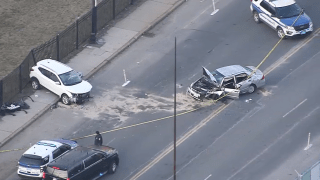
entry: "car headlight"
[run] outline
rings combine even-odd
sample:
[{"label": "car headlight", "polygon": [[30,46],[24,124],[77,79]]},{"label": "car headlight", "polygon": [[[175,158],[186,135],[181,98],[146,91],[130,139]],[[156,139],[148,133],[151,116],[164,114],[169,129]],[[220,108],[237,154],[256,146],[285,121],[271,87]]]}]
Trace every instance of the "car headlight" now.
[{"label": "car headlight", "polygon": [[309,27],[313,27],[313,23],[310,21],[309,23]]},{"label": "car headlight", "polygon": [[291,30],[295,30],[294,27],[290,26],[285,26],[286,29]]}]

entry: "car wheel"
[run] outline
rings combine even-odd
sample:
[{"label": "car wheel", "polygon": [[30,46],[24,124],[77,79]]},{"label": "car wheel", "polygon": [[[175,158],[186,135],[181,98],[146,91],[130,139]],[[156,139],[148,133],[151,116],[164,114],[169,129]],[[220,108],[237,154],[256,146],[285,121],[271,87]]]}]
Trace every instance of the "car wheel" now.
[{"label": "car wheel", "polygon": [[254,10],[253,15],[254,21],[259,24],[261,22],[260,19],[259,14],[255,11]]},{"label": "car wheel", "polygon": [[286,37],[286,36],[282,28],[279,27],[277,30],[278,37],[281,38],[285,39]]},{"label": "car wheel", "polygon": [[250,93],[250,94],[254,92],[255,92],[256,88],[256,86],[254,85],[250,85],[248,88],[248,93]]},{"label": "car wheel", "polygon": [[39,82],[36,78],[32,78],[31,80],[31,84],[33,89],[36,90],[40,89],[40,83]]},{"label": "car wheel", "polygon": [[115,161],[113,160],[109,168],[108,173],[111,174],[115,173],[117,168],[117,165]]},{"label": "car wheel", "polygon": [[64,94],[61,96],[61,99],[62,103],[66,105],[70,105],[71,104],[70,97],[69,99],[68,95]]}]

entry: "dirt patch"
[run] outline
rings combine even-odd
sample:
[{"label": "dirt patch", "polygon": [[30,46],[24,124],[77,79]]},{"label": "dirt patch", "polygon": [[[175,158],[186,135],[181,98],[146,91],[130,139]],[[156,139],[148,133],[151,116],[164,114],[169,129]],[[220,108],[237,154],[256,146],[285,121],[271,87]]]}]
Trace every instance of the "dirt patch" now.
[{"label": "dirt patch", "polygon": [[[136,89],[130,89],[114,88],[114,89],[106,91],[100,96],[93,97],[90,101],[85,103],[82,105],[76,105],[74,104],[67,108],[75,109],[83,113],[85,117],[90,119],[97,120],[117,120],[121,124],[133,114],[141,112],[151,112],[160,111],[173,112],[174,109],[173,98],[162,97],[152,94],[148,94],[140,90]],[[194,100],[192,97],[188,96],[184,93],[177,93],[177,112],[182,112],[213,104],[213,100],[206,100],[202,102]],[[137,93],[144,96],[137,97]]]},{"label": "dirt patch", "polygon": [[76,18],[89,11],[91,7],[91,0],[36,0],[8,0],[4,1],[1,1],[0,12],[0,52],[1,56],[0,63],[0,79],[1,79],[17,67],[26,57],[31,49],[47,41],[51,38],[55,36],[58,32],[62,31],[72,23]]}]

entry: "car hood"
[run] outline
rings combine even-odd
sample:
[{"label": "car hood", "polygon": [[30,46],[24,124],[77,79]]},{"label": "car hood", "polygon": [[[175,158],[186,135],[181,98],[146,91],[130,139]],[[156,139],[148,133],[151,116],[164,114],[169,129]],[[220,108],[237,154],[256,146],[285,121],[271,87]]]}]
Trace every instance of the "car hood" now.
[{"label": "car hood", "polygon": [[92,87],[92,85],[88,82],[84,80],[80,83],[75,85],[69,86],[65,86],[67,91],[71,92],[69,93],[77,94],[81,94],[86,93],[91,91]]},{"label": "car hood", "polygon": [[[303,13],[300,17],[295,23],[294,26],[298,26],[302,25],[307,24],[310,22],[311,22],[311,20],[309,16],[305,13]],[[280,21],[284,24],[288,26],[292,26],[292,25],[297,18],[299,16],[294,16],[296,17],[284,18],[280,19]]]}]

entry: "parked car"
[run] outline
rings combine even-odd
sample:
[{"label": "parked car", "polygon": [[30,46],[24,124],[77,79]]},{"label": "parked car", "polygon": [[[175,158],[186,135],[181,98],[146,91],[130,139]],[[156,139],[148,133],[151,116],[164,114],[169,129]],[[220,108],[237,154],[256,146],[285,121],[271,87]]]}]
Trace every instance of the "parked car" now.
[{"label": "parked car", "polygon": [[88,180],[97,179],[107,173],[115,173],[118,165],[119,165],[119,158],[117,150],[111,147],[106,146],[102,145],[103,146],[97,146],[83,147],[79,146],[48,164],[43,177],[44,180]]},{"label": "parked car", "polygon": [[35,66],[31,68],[30,74],[31,82],[33,89],[38,90],[40,87],[40,85],[46,88],[56,94],[61,98],[62,103],[67,104],[71,104],[71,102],[80,103],[89,98],[91,89],[92,89],[92,85],[88,82],[82,79],[82,74],[73,70],[73,69],[66,65],[55,60],[49,59],[39,61]]},{"label": "parked car", "polygon": [[293,0],[251,0],[250,10],[253,14],[254,22],[259,23],[262,21],[277,31],[279,38],[298,35],[303,35],[313,31],[313,24],[310,18],[298,4]]},{"label": "parked car", "polygon": [[43,176],[43,172],[46,165],[55,159],[64,154],[70,150],[78,146],[77,142],[69,140],[61,139],[56,139],[54,140],[43,140],[38,142],[27,150],[28,151],[24,152],[18,163],[18,167],[17,174],[22,178],[42,178]]},{"label": "parked car", "polygon": [[245,67],[238,65],[233,65],[229,66],[223,67],[217,69],[212,72],[203,67],[203,76],[199,79],[190,85],[187,90],[187,94],[188,94],[197,100],[202,100],[205,98],[209,98],[218,99],[219,97],[226,96],[232,98],[239,98],[239,94],[246,93],[253,93],[256,89],[261,87],[261,86],[265,85],[265,78],[262,72],[258,69],[253,73],[256,67],[252,66],[245,66]]}]

